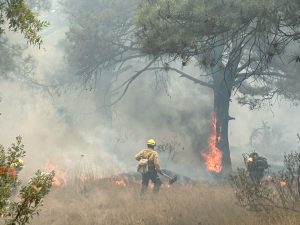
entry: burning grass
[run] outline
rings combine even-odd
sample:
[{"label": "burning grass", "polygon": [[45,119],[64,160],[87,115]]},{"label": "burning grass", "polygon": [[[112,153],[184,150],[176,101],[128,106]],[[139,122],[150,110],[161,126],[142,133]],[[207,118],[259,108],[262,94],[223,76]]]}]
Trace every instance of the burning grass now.
[{"label": "burning grass", "polygon": [[45,204],[40,216],[34,219],[31,224],[34,225],[99,225],[97,224],[114,225],[118,224],[125,225],[153,225],[157,224],[168,225],[219,225],[223,224],[242,225],[298,225],[300,221],[300,214],[278,210],[268,214],[260,214],[253,212],[246,211],[236,205],[234,197],[230,187],[223,185],[207,185],[203,184],[191,185],[183,185],[165,186],[157,196],[153,195],[150,190],[144,198],[139,197],[140,184],[128,182],[125,186],[123,181],[110,179],[100,179],[83,183],[79,181],[60,189],[53,189],[49,196],[45,200]]}]

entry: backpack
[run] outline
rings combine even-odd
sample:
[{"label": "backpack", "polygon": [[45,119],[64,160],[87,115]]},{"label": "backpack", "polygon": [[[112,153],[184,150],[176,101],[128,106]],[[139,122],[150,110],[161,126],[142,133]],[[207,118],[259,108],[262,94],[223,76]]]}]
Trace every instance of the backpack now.
[{"label": "backpack", "polygon": [[259,157],[254,161],[253,168],[255,170],[262,170],[262,171],[268,168],[269,166],[267,162],[267,159],[263,157]]},{"label": "backpack", "polygon": [[149,171],[153,171],[154,169],[154,164],[152,160],[149,160],[149,158],[153,155],[150,153],[147,158],[144,158],[140,159],[137,167],[137,172],[139,172],[143,174]]}]

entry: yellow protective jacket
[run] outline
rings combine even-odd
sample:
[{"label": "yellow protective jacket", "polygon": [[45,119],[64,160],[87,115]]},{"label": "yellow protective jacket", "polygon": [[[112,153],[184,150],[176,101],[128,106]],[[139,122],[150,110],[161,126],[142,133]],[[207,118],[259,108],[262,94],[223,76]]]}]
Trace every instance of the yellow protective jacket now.
[{"label": "yellow protective jacket", "polygon": [[156,171],[160,171],[160,167],[159,163],[158,156],[157,152],[152,149],[143,149],[145,150],[141,150],[138,154],[135,155],[135,159],[139,161],[139,160],[143,159],[147,159],[153,161],[154,165]]},{"label": "yellow protective jacket", "polygon": [[249,156],[248,157],[244,159],[245,164],[248,170],[250,170],[252,168],[253,162],[254,161],[253,157]]}]

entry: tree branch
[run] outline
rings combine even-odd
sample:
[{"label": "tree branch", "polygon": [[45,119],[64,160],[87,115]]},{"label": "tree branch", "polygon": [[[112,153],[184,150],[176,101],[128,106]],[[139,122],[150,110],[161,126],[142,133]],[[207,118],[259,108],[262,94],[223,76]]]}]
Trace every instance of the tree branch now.
[{"label": "tree branch", "polygon": [[156,57],[147,64],[143,69],[139,71],[134,75],[130,78],[124,82],[118,87],[114,90],[111,92],[114,92],[120,89],[125,86],[125,87],[121,95],[113,102],[108,105],[102,106],[105,107],[106,107],[114,105],[120,101],[123,98],[127,91],[131,83],[143,73],[148,70],[149,67],[156,61],[158,57]]},{"label": "tree branch", "polygon": [[235,86],[238,85],[249,77],[252,76],[271,76],[281,78],[294,80],[298,80],[297,79],[289,76],[287,76],[278,72],[273,71],[271,72],[265,71],[267,72],[260,73],[262,74],[248,73],[239,73],[236,80],[235,80],[234,84]]},{"label": "tree branch", "polygon": [[167,69],[163,67],[154,67],[146,69],[149,71],[150,70],[159,70],[174,71],[179,74],[180,74],[180,77],[182,77],[192,81],[197,84],[199,84],[206,87],[211,88],[213,88],[213,85],[206,82],[200,80],[186,73],[185,73],[182,71],[172,67],[168,67]]},{"label": "tree branch", "polygon": [[247,61],[244,65],[240,66],[237,70],[237,73],[239,73],[245,69],[250,66],[251,63],[257,60],[260,60],[257,58],[251,58],[248,60]]},{"label": "tree branch", "polygon": [[[164,67],[150,67],[157,59],[159,57],[157,57],[152,60],[142,69],[136,72],[136,74],[135,74],[120,85],[111,92],[115,92],[119,90],[124,87],[124,90],[123,90],[121,95],[114,101],[108,105],[104,105],[103,107],[108,107],[114,105],[120,101],[125,95],[128,89],[132,82],[136,79],[142,74],[147,71],[160,70],[166,70],[166,68]],[[167,69],[169,72],[169,70],[177,72],[180,76],[192,81],[197,84],[210,88],[213,88],[213,85],[200,80],[177,69],[172,67],[168,67]]]}]

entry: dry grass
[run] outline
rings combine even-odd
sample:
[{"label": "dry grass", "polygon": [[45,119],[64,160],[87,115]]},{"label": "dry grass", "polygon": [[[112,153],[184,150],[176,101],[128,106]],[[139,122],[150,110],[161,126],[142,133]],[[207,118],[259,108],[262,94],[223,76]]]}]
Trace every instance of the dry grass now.
[{"label": "dry grass", "polygon": [[246,211],[236,205],[231,189],[226,186],[199,185],[192,187],[174,186],[170,188],[163,188],[159,194],[155,196],[150,192],[142,199],[139,195],[139,185],[130,185],[126,187],[118,186],[108,181],[103,181],[80,185],[73,185],[60,190],[53,190],[51,194],[45,199],[45,204],[39,217],[34,218],[31,225],[105,225],[183,225],[239,225],[300,225],[300,214],[279,210],[270,214],[263,214]]}]

